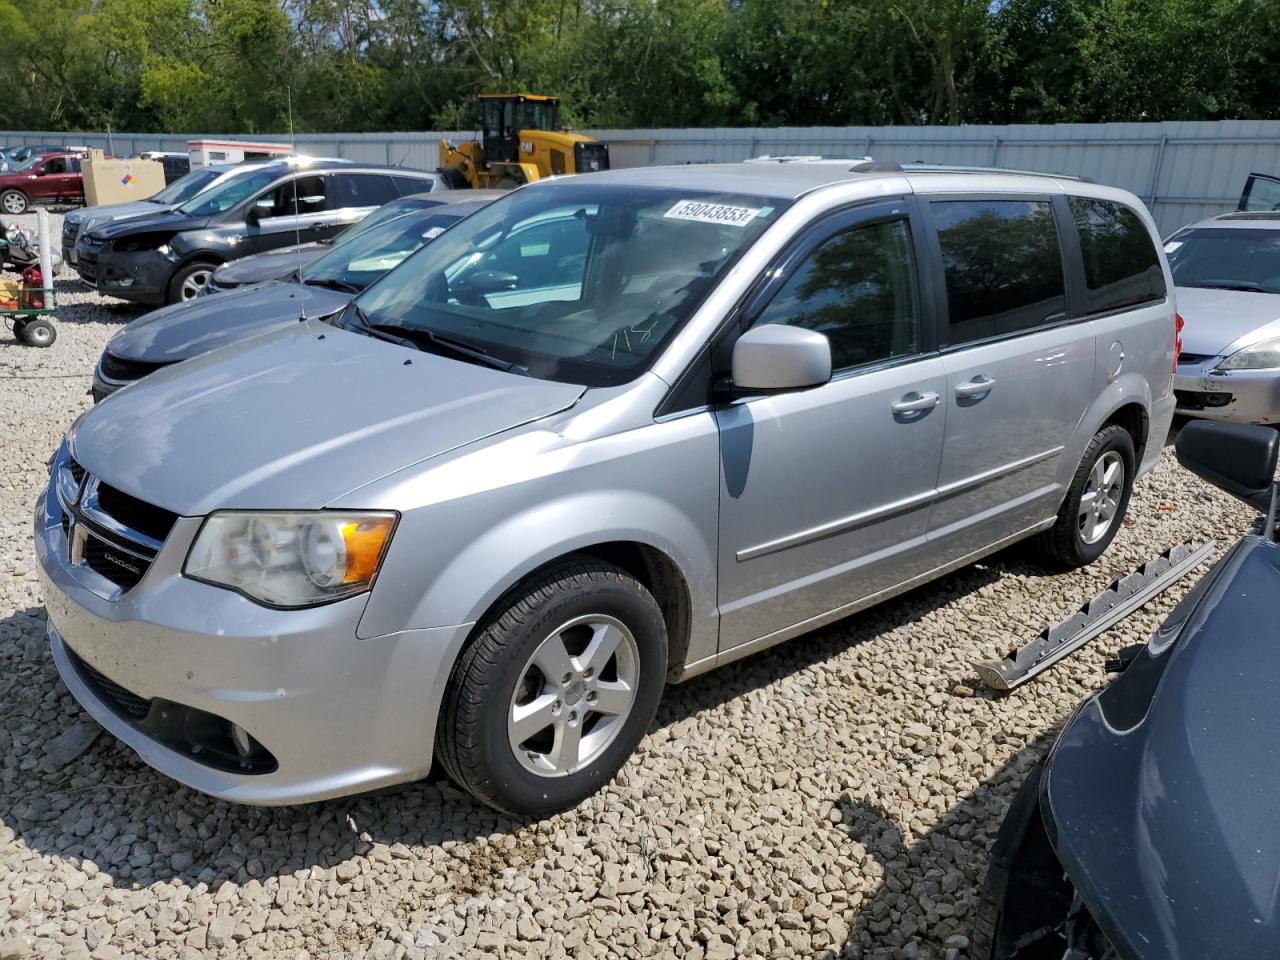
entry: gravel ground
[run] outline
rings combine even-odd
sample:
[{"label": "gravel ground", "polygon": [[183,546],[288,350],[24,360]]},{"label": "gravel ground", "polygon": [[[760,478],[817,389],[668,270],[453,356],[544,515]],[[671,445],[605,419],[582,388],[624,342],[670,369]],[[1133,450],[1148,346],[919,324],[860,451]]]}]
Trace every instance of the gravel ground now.
[{"label": "gravel ground", "polygon": [[1250,515],[1166,460],[1136,488],[1126,526],[1103,559],[1087,571],[1048,576],[1025,550],[1012,550],[866,613],[668,691],[656,723],[616,782],[578,809],[539,823],[518,823],[477,805],[443,780],[374,795],[282,810],[233,806],[194,793],[157,774],[90,720],[60,683],[47,648],[30,535],[30,509],[47,478],[45,460],[88,399],[90,369],[109,335],[136,313],[79,289],[64,273],[58,342],[46,351],[17,345],[0,327],[0,957],[14,957],[581,957],[964,957],[987,850],[1012,792],[1081,698],[1104,682],[1103,658],[1124,644],[1144,639],[1191,583],[1185,582],[1037,681],[1002,699],[976,694],[970,661],[1004,652],[1155,553],[1185,538],[1217,536],[1222,549],[1245,529]]}]

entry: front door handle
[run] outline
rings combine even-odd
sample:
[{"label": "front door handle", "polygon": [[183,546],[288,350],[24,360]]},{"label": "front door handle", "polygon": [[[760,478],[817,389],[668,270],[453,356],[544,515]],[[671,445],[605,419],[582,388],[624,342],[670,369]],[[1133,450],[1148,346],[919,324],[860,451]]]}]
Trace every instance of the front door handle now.
[{"label": "front door handle", "polygon": [[995,378],[979,375],[964,383],[955,387],[955,397],[960,400],[971,400],[975,401],[983,399],[992,389],[996,382]]},{"label": "front door handle", "polygon": [[939,404],[939,395],[934,392],[926,392],[922,393],[913,391],[905,395],[898,401],[890,405],[891,409],[896,416],[902,416],[927,413]]}]

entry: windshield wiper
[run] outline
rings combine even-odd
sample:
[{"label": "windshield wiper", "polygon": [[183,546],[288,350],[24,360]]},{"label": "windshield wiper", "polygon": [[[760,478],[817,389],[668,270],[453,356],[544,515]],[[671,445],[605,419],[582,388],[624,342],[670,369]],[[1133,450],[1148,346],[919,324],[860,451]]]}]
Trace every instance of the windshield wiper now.
[{"label": "windshield wiper", "polygon": [[[334,278],[309,278],[302,281],[305,285],[320,287],[355,294],[363,292],[364,286]],[[294,276],[298,276],[298,271],[294,270]]]},{"label": "windshield wiper", "polygon": [[1187,284],[1198,288],[1232,291],[1255,292],[1269,293],[1274,292],[1259,284],[1246,281],[1226,281],[1222,282],[1211,282]]},{"label": "windshield wiper", "polygon": [[367,317],[360,313],[361,321],[373,330],[394,335],[401,334],[420,348],[434,347],[437,352],[451,354],[460,359],[486,366],[506,372],[521,372],[522,368],[518,368],[516,364],[491,355],[462,340],[439,334],[429,329],[413,327],[396,323],[369,323]]},{"label": "windshield wiper", "polygon": [[419,344],[407,338],[398,336],[370,323],[367,315],[360,307],[351,304],[356,323],[349,325],[354,327],[371,337],[419,351],[423,349]]}]

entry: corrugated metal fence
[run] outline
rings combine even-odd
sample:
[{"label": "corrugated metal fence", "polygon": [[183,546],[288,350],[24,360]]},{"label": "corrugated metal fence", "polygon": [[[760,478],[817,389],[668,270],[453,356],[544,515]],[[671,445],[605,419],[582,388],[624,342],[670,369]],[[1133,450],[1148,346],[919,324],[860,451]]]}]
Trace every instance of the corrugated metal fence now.
[{"label": "corrugated metal fence", "polygon": [[[1164,233],[1188,222],[1233,207],[1248,172],[1280,172],[1280,121],[1189,121],[1158,123],[908,127],[731,128],[585,131],[609,144],[613,167],[740,160],[762,154],[870,155],[879,160],[944,162],[1068,173],[1127,188],[1147,201]],[[296,139],[301,152],[428,169],[438,166],[440,133],[402,132],[357,134],[305,134]],[[119,155],[151,149],[185,150],[187,139],[202,135],[113,134],[110,144]],[[107,135],[19,131],[0,133],[0,144],[64,142],[108,147]],[[280,141],[280,135],[230,135],[242,139]],[[442,134],[455,139],[472,137],[471,131]]]}]

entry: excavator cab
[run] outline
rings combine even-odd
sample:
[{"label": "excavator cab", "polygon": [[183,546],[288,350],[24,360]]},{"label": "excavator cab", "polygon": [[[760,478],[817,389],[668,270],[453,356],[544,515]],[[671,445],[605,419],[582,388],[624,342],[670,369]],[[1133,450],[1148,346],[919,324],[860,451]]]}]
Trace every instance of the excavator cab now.
[{"label": "excavator cab", "polygon": [[558,129],[558,98],[529,94],[482,94],[482,140],[485,156],[489,162],[514,163],[519,161],[520,131],[538,130],[553,132]]}]

